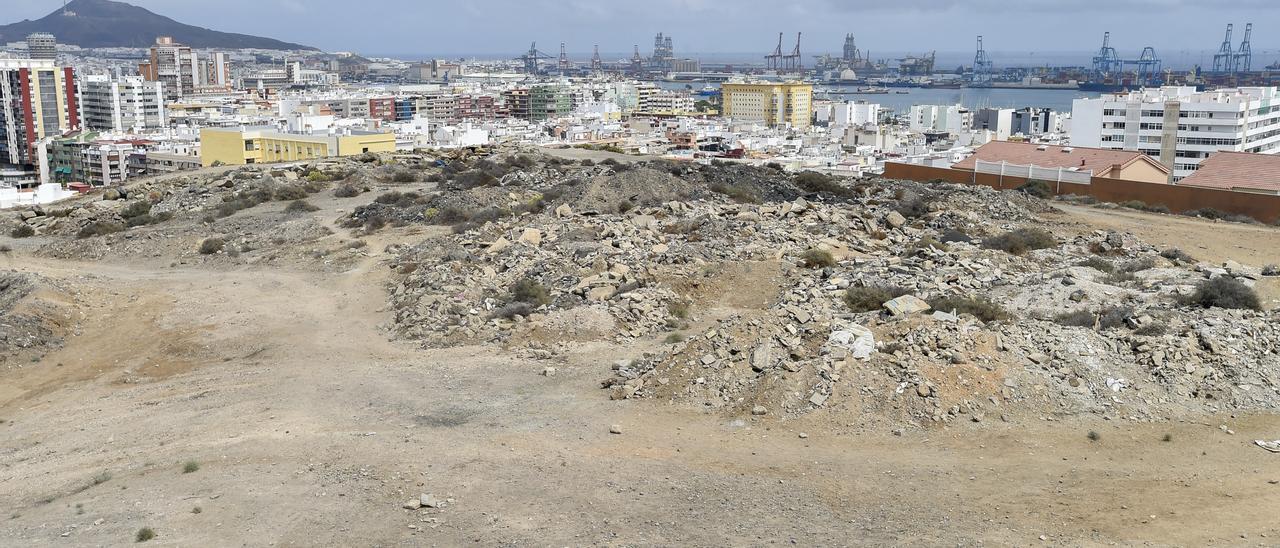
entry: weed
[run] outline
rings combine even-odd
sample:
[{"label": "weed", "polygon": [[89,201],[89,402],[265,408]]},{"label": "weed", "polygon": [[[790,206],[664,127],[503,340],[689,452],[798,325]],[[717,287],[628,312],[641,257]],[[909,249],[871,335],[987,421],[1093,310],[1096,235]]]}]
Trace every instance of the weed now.
[{"label": "weed", "polygon": [[825,250],[814,249],[810,249],[802,253],[800,264],[807,268],[825,268],[834,266],[837,263],[831,253]]},{"label": "weed", "polygon": [[184,474],[194,473],[200,469],[200,465],[197,461],[193,460],[189,460],[184,463],[182,470]]},{"label": "weed", "polygon": [[812,171],[804,171],[795,176],[795,182],[798,187],[806,191],[816,193],[827,193],[839,196],[847,196],[851,194],[851,190],[841,185],[833,178],[825,174]]},{"label": "weed", "polygon": [[104,483],[112,479],[112,474],[108,471],[104,471],[92,477],[92,485],[99,485]]},{"label": "weed", "polygon": [[1130,282],[1136,281],[1137,277],[1131,272],[1120,270],[1116,270],[1109,274],[1105,280],[1105,282],[1111,285],[1120,286]]},{"label": "weed", "polygon": [[32,236],[35,234],[34,228],[26,224],[19,225],[10,232],[10,236],[14,238],[24,238]]},{"label": "weed", "polygon": [[687,319],[690,315],[690,303],[683,301],[670,301],[667,307],[670,314],[676,318],[682,319]]},{"label": "weed", "polygon": [[1057,242],[1052,234],[1041,228],[1021,228],[990,238],[983,239],[984,248],[1001,250],[1016,255],[1020,255],[1032,250],[1051,248],[1056,246]]},{"label": "weed", "polygon": [[1280,276],[1280,265],[1270,264],[1265,266],[1261,270],[1261,275],[1270,277],[1275,276]]},{"label": "weed", "polygon": [[1154,268],[1156,265],[1155,260],[1149,256],[1134,259],[1121,264],[1118,269],[1123,272],[1132,273],[1148,270]]},{"label": "weed", "polygon": [[1165,433],[1161,439],[1162,442],[1167,442],[1165,443],[1171,442],[1173,441],[1173,437],[1171,433]]},{"label": "weed", "polygon": [[884,303],[907,293],[906,289],[894,286],[879,285],[875,286],[853,287],[846,289],[843,299],[845,304],[854,312],[867,312],[879,310]]},{"label": "weed", "polygon": [[1096,321],[1096,316],[1090,311],[1081,309],[1076,311],[1063,313],[1055,316],[1054,322],[1060,325],[1075,327],[1093,328]]},{"label": "weed", "polygon": [[1184,300],[1183,304],[1199,306],[1206,308],[1213,307],[1235,309],[1261,310],[1261,305],[1259,297],[1255,291],[1243,283],[1233,278],[1223,276],[1200,282],[1193,294]]},{"label": "weed", "polygon": [[126,226],[122,223],[110,221],[95,221],[82,228],[77,234],[77,239],[82,239],[115,233],[125,230]]},{"label": "weed", "polygon": [[1169,260],[1189,264],[1197,262],[1193,257],[1178,248],[1169,248],[1161,252],[1160,256]]},{"label": "weed", "polygon": [[1167,325],[1160,322],[1152,322],[1144,325],[1133,331],[1134,335],[1149,336],[1163,336],[1167,331]]},{"label": "weed", "polygon": [[391,177],[391,182],[402,183],[407,183],[414,182],[419,178],[413,172],[406,170],[397,170]]},{"label": "weed", "polygon": [[1101,439],[1101,434],[1096,431],[1092,430],[1088,432],[1087,437],[1090,441],[1096,442]]},{"label": "weed", "polygon": [[680,333],[672,333],[665,338],[664,343],[667,344],[677,344],[685,341],[686,337]]},{"label": "weed", "polygon": [[225,242],[222,238],[214,237],[203,240],[198,249],[199,253],[205,255],[215,254],[223,250]]},{"label": "weed", "polygon": [[314,212],[321,209],[317,206],[311,204],[305,200],[297,200],[289,203],[284,210],[287,213],[295,213]]},{"label": "weed", "polygon": [[535,308],[532,304],[524,302],[511,302],[495,310],[492,316],[496,318],[511,319],[517,316],[527,317],[534,312]]},{"label": "weed", "polygon": [[714,183],[708,187],[711,191],[728,196],[737,203],[747,203],[758,204],[762,202],[762,199],[757,191],[748,185],[743,184],[727,185],[723,183]]},{"label": "weed", "polygon": [[526,303],[535,306],[543,306],[549,304],[551,300],[547,289],[535,280],[530,278],[525,278],[515,283],[511,289],[511,298],[513,302],[517,302]]},{"label": "weed", "polygon": [[135,542],[139,543],[148,541],[154,539],[156,536],[156,532],[152,529],[148,527],[145,527],[138,530],[135,537]]},{"label": "weed", "polygon": [[1077,264],[1077,266],[1088,267],[1108,274],[1115,271],[1115,266],[1110,262],[1104,259],[1097,257],[1091,257]]},{"label": "weed", "polygon": [[1038,180],[1030,180],[1015,189],[1028,195],[1043,199],[1048,199],[1053,197],[1053,190],[1047,182]]},{"label": "weed", "polygon": [[620,201],[617,207],[617,212],[620,214],[625,213],[629,211],[634,208],[634,204],[629,200],[625,199]]},{"label": "weed", "polygon": [[941,311],[954,312],[958,314],[969,314],[985,322],[999,321],[1009,318],[1008,314],[1002,307],[986,298],[980,297],[941,296],[933,298],[928,301],[932,309]]},{"label": "weed", "polygon": [[361,193],[360,189],[352,185],[342,185],[334,190],[334,196],[338,198],[349,198],[357,196]]},{"label": "weed", "polygon": [[195,514],[199,514],[202,513],[202,508],[198,506],[192,508],[191,513]]}]

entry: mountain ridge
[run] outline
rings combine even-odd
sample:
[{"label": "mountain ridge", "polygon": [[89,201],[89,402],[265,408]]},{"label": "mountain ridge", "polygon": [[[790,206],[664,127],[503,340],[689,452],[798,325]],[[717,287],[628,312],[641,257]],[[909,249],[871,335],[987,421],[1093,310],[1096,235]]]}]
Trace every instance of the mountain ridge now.
[{"label": "mountain ridge", "polygon": [[141,48],[150,47],[158,36],[171,36],[178,42],[191,47],[202,48],[293,50],[318,50],[313,47],[269,38],[237,33],[224,32],[182,23],[138,6],[112,0],[73,0],[65,8],[60,8],[40,19],[26,20],[0,26],[0,42],[22,41],[32,32],[46,32],[54,35],[58,42],[88,48],[113,47],[128,47]]}]

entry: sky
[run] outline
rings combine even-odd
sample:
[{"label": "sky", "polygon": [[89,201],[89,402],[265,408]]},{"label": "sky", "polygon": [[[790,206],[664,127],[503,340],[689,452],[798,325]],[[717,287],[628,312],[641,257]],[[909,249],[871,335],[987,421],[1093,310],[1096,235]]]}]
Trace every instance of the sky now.
[{"label": "sky", "polygon": [[[860,47],[876,52],[968,52],[974,49],[975,36],[983,33],[987,51],[1085,52],[1098,50],[1103,31],[1112,31],[1112,43],[1123,57],[1134,57],[1148,44],[1170,55],[1198,55],[1218,49],[1227,23],[1235,23],[1237,45],[1245,22],[1258,24],[1253,41],[1254,60],[1268,64],[1280,58],[1280,0],[758,0],[364,0],[132,0],[135,4],[186,23],[223,31],[247,33],[316,46],[327,51],[352,51],[368,54],[501,54],[525,51],[534,40],[542,51],[555,53],[563,41],[571,52],[589,52],[595,43],[608,53],[629,52],[635,43],[645,55],[652,50],[653,35],[660,31],[674,36],[676,55],[718,52],[768,52],[776,45],[778,32],[786,32],[784,50],[793,47],[796,32],[804,32],[803,54],[840,51],[845,33],[854,33]],[[61,0],[1,0],[0,23],[42,17],[61,5]]]}]

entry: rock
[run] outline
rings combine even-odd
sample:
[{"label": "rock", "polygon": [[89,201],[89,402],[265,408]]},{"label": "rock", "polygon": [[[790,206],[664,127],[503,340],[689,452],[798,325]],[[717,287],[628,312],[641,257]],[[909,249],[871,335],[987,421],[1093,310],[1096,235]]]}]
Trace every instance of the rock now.
[{"label": "rock", "polygon": [[617,290],[614,286],[600,286],[599,287],[595,287],[589,290],[587,296],[588,300],[595,301],[602,301],[607,300],[612,297]]},{"label": "rock", "polygon": [[799,432],[798,437],[801,439],[806,439],[809,437],[807,433],[803,432]]},{"label": "rock", "polygon": [[719,359],[713,354],[705,354],[701,359],[701,363],[704,365],[710,365],[716,363]]},{"label": "rock", "polygon": [[544,367],[541,373],[543,377],[544,376],[549,377],[555,376],[556,372],[557,372],[557,368],[553,367]]},{"label": "rock", "polygon": [[828,339],[827,346],[844,349],[850,357],[857,359],[864,359],[870,356],[875,350],[875,343],[874,334],[868,329],[858,324],[848,324],[832,331]]},{"label": "rock", "polygon": [[650,229],[655,226],[656,220],[652,215],[637,215],[631,219],[632,224],[641,229]]},{"label": "rock", "polygon": [[413,499],[403,504],[403,508],[412,510],[421,508],[422,504],[420,499]]},{"label": "rock", "polygon": [[622,426],[614,424],[609,427],[609,433],[612,434],[619,435],[623,433]]},{"label": "rock", "polygon": [[825,404],[830,395],[819,392],[814,392],[808,400],[812,405],[820,407]]},{"label": "rock", "polygon": [[663,243],[659,243],[651,247],[651,252],[657,254],[665,253],[669,250],[669,246]]},{"label": "rock", "polygon": [[535,228],[526,228],[522,233],[518,239],[518,242],[532,246],[537,248],[540,244],[542,239],[542,232]]},{"label": "rock", "polygon": [[900,213],[896,211],[892,211],[885,217],[885,221],[893,228],[899,228],[906,224],[906,218]]},{"label": "rock", "polygon": [[931,386],[922,383],[917,385],[916,392],[919,397],[925,398],[930,397],[933,393],[933,389]]},{"label": "rock", "polygon": [[928,311],[931,307],[927,302],[912,295],[904,295],[883,303],[883,307],[896,317],[900,317],[914,313]]},{"label": "rock", "polygon": [[760,372],[772,368],[774,364],[774,357],[772,349],[772,345],[767,342],[753,349],[750,359],[750,364],[753,370]]},{"label": "rock", "polygon": [[486,248],[486,252],[492,254],[498,253],[510,247],[511,242],[502,237],[500,237],[493,242]]},{"label": "rock", "polygon": [[573,211],[571,207],[567,204],[562,204],[554,210],[555,215],[562,218],[567,217],[573,215]]},{"label": "rock", "polygon": [[442,508],[445,502],[436,498],[433,494],[428,493],[421,495],[419,500],[422,507],[431,508]]},{"label": "rock", "polygon": [[766,407],[759,405],[755,405],[751,410],[751,414],[755,416],[761,416],[765,415],[769,412]]}]

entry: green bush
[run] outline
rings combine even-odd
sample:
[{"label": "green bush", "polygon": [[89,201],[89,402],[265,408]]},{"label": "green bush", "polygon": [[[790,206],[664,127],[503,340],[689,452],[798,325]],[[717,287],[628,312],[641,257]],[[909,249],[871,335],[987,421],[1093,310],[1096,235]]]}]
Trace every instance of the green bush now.
[{"label": "green bush", "polygon": [[813,171],[805,171],[795,175],[795,182],[798,187],[806,191],[816,193],[827,193],[839,196],[845,196],[851,194],[851,190],[839,184],[836,179],[828,175]]},{"label": "green bush", "polygon": [[1056,246],[1057,242],[1052,234],[1041,228],[1021,228],[990,238],[984,238],[983,243],[984,248],[1000,250],[1016,255],[1020,255],[1032,250],[1051,248]]},{"label": "green bush", "polygon": [[954,311],[958,314],[969,314],[985,322],[999,321],[1009,318],[1008,313],[1001,307],[988,299],[978,297],[942,296],[927,300],[933,310],[948,312]]},{"label": "green bush", "polygon": [[1119,270],[1124,272],[1133,273],[1148,270],[1154,268],[1156,264],[1155,260],[1149,256],[1139,257],[1121,264]]},{"label": "green bush", "polygon": [[1082,309],[1064,313],[1055,316],[1054,322],[1060,325],[1077,327],[1094,328],[1096,317],[1092,312]]},{"label": "green bush", "polygon": [[801,265],[807,268],[825,268],[834,266],[836,262],[832,254],[826,250],[810,249],[801,254]]},{"label": "green bush", "polygon": [[1245,284],[1231,277],[1222,276],[1208,280],[1202,281],[1193,294],[1184,300],[1183,304],[1199,306],[1206,308],[1213,307],[1235,309],[1261,310],[1261,302],[1256,292]]},{"label": "green bush", "polygon": [[20,224],[9,233],[12,238],[24,238],[33,236],[35,232],[34,228],[26,224]]},{"label": "green bush", "polygon": [[140,200],[138,201],[131,202],[120,211],[120,215],[127,219],[132,217],[136,217],[149,214],[153,206],[149,202]]},{"label": "green bush", "polygon": [[1174,261],[1190,264],[1197,262],[1193,257],[1178,248],[1169,248],[1160,253],[1161,257]]},{"label": "green bush", "polygon": [[401,183],[408,183],[417,181],[417,176],[413,172],[406,170],[397,170],[391,177],[392,182]]},{"label": "green bush", "polygon": [[305,179],[309,182],[317,183],[322,182],[327,182],[333,180],[333,178],[327,174],[318,170],[312,170],[306,175]]},{"label": "green bush", "polygon": [[135,536],[135,542],[145,542],[153,539],[157,536],[154,530],[148,527],[145,527],[138,530]]},{"label": "green bush", "polygon": [[530,278],[525,278],[515,283],[511,289],[511,300],[514,302],[526,303],[535,307],[548,305],[551,301],[548,290],[542,285],[535,280]]},{"label": "green bush", "polygon": [[277,188],[273,193],[273,199],[277,201],[289,201],[302,199],[307,197],[308,193],[304,187],[299,185],[288,185]]},{"label": "green bush", "polygon": [[885,302],[908,293],[906,289],[894,286],[876,285],[877,286],[850,287],[846,289],[843,299],[847,307],[854,312],[869,312],[881,309]]},{"label": "green bush", "polygon": [[184,463],[182,472],[185,474],[193,473],[199,470],[200,466],[198,462],[194,460],[189,460]]},{"label": "green bush", "polygon": [[349,198],[358,196],[361,192],[358,188],[352,185],[342,185],[334,190],[334,196],[338,198]]}]

